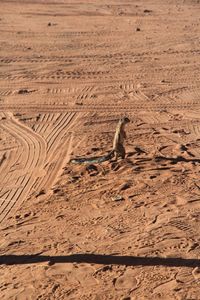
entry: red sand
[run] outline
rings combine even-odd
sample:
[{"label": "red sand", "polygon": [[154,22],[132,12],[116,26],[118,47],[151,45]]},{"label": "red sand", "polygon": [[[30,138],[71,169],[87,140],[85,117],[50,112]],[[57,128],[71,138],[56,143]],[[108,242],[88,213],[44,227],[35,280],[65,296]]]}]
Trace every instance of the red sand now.
[{"label": "red sand", "polygon": [[[163,1],[159,0],[143,1],[83,1],[1,0],[0,5],[0,203],[0,264],[0,299],[96,299],[135,299],[157,299],[180,300],[199,299],[200,256],[200,185],[199,180],[200,164],[200,67],[199,63],[200,9],[199,1]],[[92,171],[85,166],[69,164],[70,157],[103,155],[112,148],[112,140],[118,119],[125,114],[132,122],[127,126],[126,159],[118,162],[105,162]]]}]

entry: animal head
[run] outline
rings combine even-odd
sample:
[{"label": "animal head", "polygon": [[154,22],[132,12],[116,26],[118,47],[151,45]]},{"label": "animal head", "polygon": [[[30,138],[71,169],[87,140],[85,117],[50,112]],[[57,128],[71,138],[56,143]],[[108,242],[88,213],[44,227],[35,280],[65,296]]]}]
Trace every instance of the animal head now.
[{"label": "animal head", "polygon": [[130,122],[130,119],[127,117],[122,117],[120,120],[121,123],[126,124]]}]

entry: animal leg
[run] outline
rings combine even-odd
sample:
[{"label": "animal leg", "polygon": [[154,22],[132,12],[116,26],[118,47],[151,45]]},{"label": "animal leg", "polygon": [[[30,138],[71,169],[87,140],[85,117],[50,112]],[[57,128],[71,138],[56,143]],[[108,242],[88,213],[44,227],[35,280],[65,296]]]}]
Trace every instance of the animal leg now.
[{"label": "animal leg", "polygon": [[124,159],[126,154],[124,146],[121,144],[120,143],[118,151],[119,155],[122,159]]},{"label": "animal leg", "polygon": [[114,161],[117,161],[118,157],[118,151],[114,150],[114,158],[113,156]]}]

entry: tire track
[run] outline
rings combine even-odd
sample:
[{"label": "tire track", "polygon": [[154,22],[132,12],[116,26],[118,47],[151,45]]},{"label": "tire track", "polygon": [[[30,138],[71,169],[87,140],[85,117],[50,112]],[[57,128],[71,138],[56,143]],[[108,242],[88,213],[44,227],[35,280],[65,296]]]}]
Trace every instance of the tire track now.
[{"label": "tire track", "polygon": [[[14,169],[11,170],[11,165],[13,169],[14,162],[8,166],[7,170],[6,191],[5,188],[5,184],[0,191],[2,196],[0,206],[0,221],[3,221],[13,210],[17,208],[30,193],[37,192],[41,189],[49,189],[62,171],[62,167],[69,158],[69,153],[72,142],[72,134],[68,132],[76,123],[78,116],[75,112],[68,112],[66,113],[41,113],[35,117],[36,125],[39,121],[39,126],[36,133],[33,132],[24,125],[13,119],[11,114],[6,114],[8,120],[2,125],[3,129],[17,139],[20,146],[17,148],[21,149],[16,160],[19,160],[19,170]],[[29,118],[30,117],[18,115],[21,121],[28,122]],[[45,142],[45,148],[40,146],[41,141]],[[42,154],[46,153],[46,157],[42,159]],[[42,173],[38,174],[41,169]]]},{"label": "tire track", "polygon": [[[0,207],[0,223],[7,217],[22,204],[25,199],[30,191],[39,173],[42,169],[44,165],[46,149],[46,144],[43,138],[42,138],[24,125],[19,123],[11,114],[7,114],[7,119],[1,126],[2,129],[12,136],[19,142],[20,146],[21,156],[18,152],[18,156],[17,161],[19,158],[20,169],[11,171],[11,164],[13,168],[14,161],[10,159],[6,169],[4,169],[4,173],[0,173],[1,175],[1,184],[5,189],[5,185],[8,186],[9,191],[6,192],[1,200]],[[9,187],[9,182],[15,185]]]},{"label": "tire track", "polygon": [[36,104],[38,105],[22,103],[14,104],[0,104],[0,109],[5,112],[9,111],[16,112],[29,112],[36,113],[40,110],[40,113],[45,113],[68,112],[103,112],[107,111],[116,112],[135,112],[143,110],[148,111],[160,111],[170,109],[182,110],[186,110],[190,109],[191,110],[200,108],[200,100],[195,100],[193,101],[187,101],[180,104],[175,103],[171,102],[165,103],[167,102],[157,102],[153,104],[148,103],[148,105],[146,101],[137,101],[140,103],[133,103],[130,105],[126,106],[110,104],[111,105],[92,105],[72,106],[68,106],[65,104],[60,104],[56,105],[52,104]]},{"label": "tire track", "polygon": [[107,78],[112,78],[112,73],[111,75],[109,70],[105,71],[90,71],[86,72],[80,71],[67,71],[63,74],[57,75],[59,74],[49,74],[39,75],[41,74],[29,75],[25,74],[15,75],[10,74],[6,75],[0,75],[0,80],[13,81],[20,81],[25,80],[32,81],[39,80],[43,81],[50,80],[66,80],[64,79],[71,80],[76,80],[83,79],[81,80],[93,79],[97,79],[102,77]]},{"label": "tire track", "polygon": [[47,137],[47,152],[48,154],[51,150],[51,149],[55,143],[55,141],[57,137],[62,130],[67,124],[68,118],[68,114],[62,114],[60,120],[59,118],[59,122],[56,122],[56,125],[55,123],[54,128]]},{"label": "tire track", "polygon": [[0,90],[0,96],[9,96],[14,94],[14,91],[13,90],[9,90],[5,89],[7,90]]},{"label": "tire track", "polygon": [[76,123],[76,122],[79,117],[76,113],[71,112],[69,113],[63,113],[59,115],[53,125],[53,131],[51,126],[47,128],[40,134],[45,134],[45,138],[47,143],[47,156],[45,168],[45,173],[46,173],[45,177],[38,179],[34,186],[35,190],[43,189],[47,189],[52,186],[58,177],[60,172],[62,172],[62,167],[66,162],[69,157],[68,156],[70,149],[72,141],[72,135],[71,137],[67,134]]},{"label": "tire track", "polygon": [[93,86],[85,86],[81,91],[79,95],[77,97],[75,103],[76,104],[82,105],[84,101],[84,100],[89,99],[91,98],[92,94],[95,89],[95,87]]},{"label": "tire track", "polygon": [[186,87],[174,88],[167,91],[161,92],[160,92],[155,95],[153,99],[155,99],[159,97],[166,96],[174,97],[181,94],[185,91],[189,90],[191,88],[189,87],[184,86]]},{"label": "tire track", "polygon": [[174,227],[184,232],[189,235],[189,236],[193,234],[193,231],[191,227],[188,223],[189,222],[183,221],[180,219],[173,219],[169,221],[167,225],[170,226]]},{"label": "tire track", "polygon": [[84,62],[98,62],[96,61],[104,62],[108,61],[108,59],[113,62],[113,60],[115,61],[124,60],[128,62],[132,62],[133,58],[154,56],[167,55],[185,55],[183,54],[190,55],[200,55],[200,49],[178,50],[169,49],[165,50],[156,51],[150,50],[152,51],[144,51],[136,52],[128,51],[123,53],[119,52],[118,53],[102,54],[75,55],[67,56],[41,56],[41,55],[34,58],[31,56],[26,56],[28,57],[23,56],[5,57],[0,57],[0,63],[10,64],[17,63],[26,62],[31,64],[34,63],[63,62],[68,63],[72,63],[73,60],[77,62],[77,61]]},{"label": "tire track", "polygon": [[131,81],[126,81],[119,85],[120,91],[120,93],[118,95],[119,98],[121,98],[125,97],[132,100],[143,102],[146,100],[146,101],[150,101],[150,99]]},{"label": "tire track", "polygon": [[68,113],[70,114],[65,114],[63,119],[61,123],[57,126],[55,126],[55,130],[51,133],[51,138],[49,139],[47,139],[48,146],[47,147],[47,153],[48,153],[53,150],[51,149],[54,147],[56,139],[57,140],[61,138],[59,137],[62,133],[64,128],[65,129],[70,124],[73,119],[75,115],[75,113]]},{"label": "tire track", "polygon": [[12,151],[6,151],[6,149],[3,153],[4,160],[2,162],[0,166],[1,168],[1,174],[4,174],[4,177],[3,177],[0,185],[0,187],[2,183],[2,186],[6,179],[5,173],[6,171],[12,163]]}]

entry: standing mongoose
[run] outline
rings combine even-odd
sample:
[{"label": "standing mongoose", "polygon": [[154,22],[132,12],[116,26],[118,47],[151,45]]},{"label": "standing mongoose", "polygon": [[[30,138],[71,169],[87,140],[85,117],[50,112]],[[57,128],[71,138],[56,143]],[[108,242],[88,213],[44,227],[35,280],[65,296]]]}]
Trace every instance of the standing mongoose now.
[{"label": "standing mongoose", "polygon": [[126,124],[130,122],[129,118],[128,117],[124,117],[120,119],[117,125],[113,141],[113,147],[111,151],[107,154],[102,156],[97,157],[81,158],[75,158],[71,160],[70,161],[70,162],[75,164],[79,164],[84,163],[82,164],[93,163],[101,163],[105,161],[111,160],[114,156],[114,158],[116,161],[120,156],[123,160],[125,157],[125,149],[123,143],[124,145],[124,139],[126,139],[125,126]]},{"label": "standing mongoose", "polygon": [[125,154],[124,139],[126,139],[125,126],[126,124],[130,122],[129,118],[128,117],[124,117],[120,119],[116,128],[115,134],[113,142],[113,148],[114,156],[115,160],[117,160],[119,156],[123,159],[125,158]]}]

